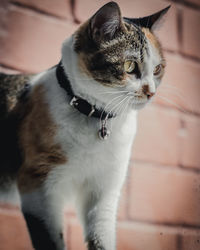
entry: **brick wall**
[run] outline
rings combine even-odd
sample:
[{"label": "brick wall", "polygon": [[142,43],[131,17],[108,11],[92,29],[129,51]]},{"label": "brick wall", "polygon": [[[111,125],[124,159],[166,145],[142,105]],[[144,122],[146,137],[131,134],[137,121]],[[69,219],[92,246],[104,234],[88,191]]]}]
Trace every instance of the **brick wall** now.
[{"label": "brick wall", "polygon": [[[134,147],[127,180],[121,199],[118,220],[118,250],[200,250],[200,159],[199,155],[200,143],[200,53],[200,34],[199,30],[200,20],[200,0],[176,0],[172,1],[160,0],[118,0],[124,15],[136,17],[146,15],[172,4],[171,9],[162,28],[158,33],[163,45],[168,64],[166,74],[158,94],[153,103],[140,112],[139,129]],[[85,20],[107,1],[101,0],[28,0],[5,1],[0,0],[0,70],[10,72],[37,72],[56,64],[60,57],[60,49],[63,39],[71,34],[78,27],[78,23]],[[0,250],[32,250],[30,241],[22,215],[17,208],[7,204],[0,204]],[[85,249],[81,233],[81,228],[72,209],[66,213],[66,233],[69,250],[80,250]]]}]

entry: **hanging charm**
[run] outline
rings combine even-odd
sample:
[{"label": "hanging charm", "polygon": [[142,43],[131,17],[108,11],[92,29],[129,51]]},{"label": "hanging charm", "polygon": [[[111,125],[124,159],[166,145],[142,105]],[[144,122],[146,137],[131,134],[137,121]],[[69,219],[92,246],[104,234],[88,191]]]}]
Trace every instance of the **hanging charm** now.
[{"label": "hanging charm", "polygon": [[105,140],[109,137],[110,133],[110,132],[106,127],[106,121],[105,119],[102,123],[102,125],[98,132],[99,137],[101,140]]}]

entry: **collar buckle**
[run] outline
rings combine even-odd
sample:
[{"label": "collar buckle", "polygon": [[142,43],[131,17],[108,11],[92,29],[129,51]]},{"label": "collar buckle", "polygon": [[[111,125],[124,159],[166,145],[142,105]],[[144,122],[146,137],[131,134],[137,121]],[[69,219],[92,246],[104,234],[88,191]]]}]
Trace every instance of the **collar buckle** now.
[{"label": "collar buckle", "polygon": [[91,117],[95,111],[95,109],[93,105],[91,105],[91,110],[89,114],[88,113],[88,117]]},{"label": "collar buckle", "polygon": [[70,106],[71,106],[75,107],[78,106],[78,102],[76,101],[80,100],[78,98],[74,96],[71,100],[70,102]]}]

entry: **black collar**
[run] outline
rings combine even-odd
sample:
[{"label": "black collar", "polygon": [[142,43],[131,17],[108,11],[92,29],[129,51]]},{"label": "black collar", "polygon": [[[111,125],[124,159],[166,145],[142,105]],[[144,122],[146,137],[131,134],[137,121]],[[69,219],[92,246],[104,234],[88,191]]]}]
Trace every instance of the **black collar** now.
[{"label": "black collar", "polygon": [[66,74],[62,65],[62,64],[61,60],[60,62],[57,66],[56,71],[56,75],[59,85],[66,91],[67,95],[71,97],[70,105],[77,109],[79,112],[89,117],[92,117],[99,118],[102,120],[112,118],[116,116],[112,113],[107,113],[101,108],[102,109],[98,109],[93,105],[92,105],[87,101],[75,95],[73,91],[69,80]]}]

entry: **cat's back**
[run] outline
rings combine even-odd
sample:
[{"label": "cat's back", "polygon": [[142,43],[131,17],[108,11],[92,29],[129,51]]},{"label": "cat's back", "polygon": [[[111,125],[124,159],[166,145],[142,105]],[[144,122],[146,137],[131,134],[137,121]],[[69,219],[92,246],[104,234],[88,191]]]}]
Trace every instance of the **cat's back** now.
[{"label": "cat's back", "polygon": [[18,101],[18,98],[22,92],[25,86],[30,80],[32,76],[32,75],[19,74],[11,75],[3,73],[0,73],[0,120],[5,119],[6,116],[13,110],[16,105]]},{"label": "cat's back", "polygon": [[13,179],[15,179],[18,170],[21,163],[21,159],[17,142],[17,116],[12,112],[18,102],[18,96],[20,92],[21,92],[25,85],[29,80],[29,76],[21,75],[9,75],[4,73],[0,73],[0,153],[1,151],[0,158],[0,187],[1,191],[9,188],[7,187],[12,187]]}]

